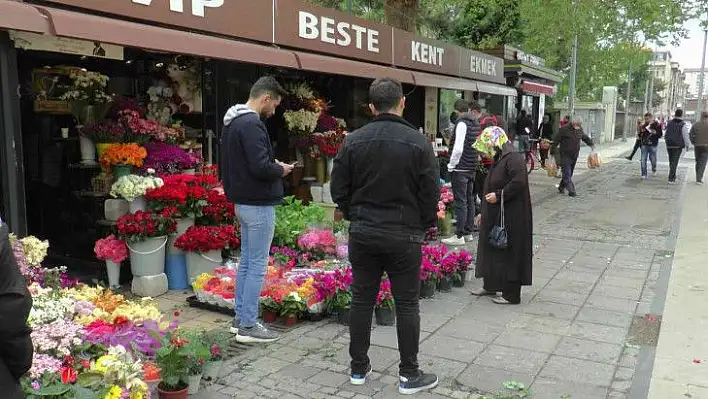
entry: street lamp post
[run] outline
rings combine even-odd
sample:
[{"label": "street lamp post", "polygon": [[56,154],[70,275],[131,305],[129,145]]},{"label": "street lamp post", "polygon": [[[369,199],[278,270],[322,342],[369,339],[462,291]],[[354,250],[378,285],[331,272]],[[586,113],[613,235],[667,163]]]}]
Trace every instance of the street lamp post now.
[{"label": "street lamp post", "polygon": [[575,113],[575,100],[576,86],[577,64],[578,37],[576,33],[574,37],[572,50],[571,67],[569,82],[569,115],[572,117]]},{"label": "street lamp post", "polygon": [[703,106],[703,96],[704,82],[705,74],[704,74],[706,54],[706,48],[708,40],[708,27],[704,29],[704,37],[701,67],[699,74],[698,99],[696,115],[699,119],[702,112]]},{"label": "street lamp post", "polygon": [[626,142],[627,140],[626,138],[630,130],[632,125],[630,121],[629,114],[630,109],[631,105],[631,92],[632,70],[632,64],[631,59],[629,63],[628,77],[626,98],[625,113],[625,128],[622,132],[622,142]]}]

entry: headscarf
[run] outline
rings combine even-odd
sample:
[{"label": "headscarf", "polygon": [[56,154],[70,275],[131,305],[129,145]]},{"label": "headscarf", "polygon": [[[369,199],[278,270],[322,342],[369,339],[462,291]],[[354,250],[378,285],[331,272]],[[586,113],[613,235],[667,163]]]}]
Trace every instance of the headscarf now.
[{"label": "headscarf", "polygon": [[484,129],[480,134],[472,146],[476,150],[486,155],[490,158],[493,158],[496,154],[497,150],[500,150],[508,142],[508,138],[504,130],[497,126],[492,126]]}]

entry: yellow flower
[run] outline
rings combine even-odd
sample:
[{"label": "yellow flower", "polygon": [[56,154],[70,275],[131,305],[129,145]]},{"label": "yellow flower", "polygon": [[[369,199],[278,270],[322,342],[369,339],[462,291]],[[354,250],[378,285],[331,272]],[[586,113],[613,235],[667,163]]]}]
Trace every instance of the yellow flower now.
[{"label": "yellow flower", "polygon": [[114,356],[110,355],[105,355],[101,357],[94,363],[93,370],[103,373],[106,373],[111,363],[116,362],[119,360]]},{"label": "yellow flower", "polygon": [[110,389],[108,393],[104,396],[104,399],[120,399],[120,398],[122,394],[122,389],[116,385],[113,385]]},{"label": "yellow flower", "polygon": [[130,399],[143,399],[144,397],[142,392],[131,393]]}]

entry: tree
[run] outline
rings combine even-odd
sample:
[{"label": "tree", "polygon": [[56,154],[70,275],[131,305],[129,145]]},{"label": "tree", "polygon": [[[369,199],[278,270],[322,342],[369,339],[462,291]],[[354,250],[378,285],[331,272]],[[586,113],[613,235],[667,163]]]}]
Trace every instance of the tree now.
[{"label": "tree", "polygon": [[664,90],[666,89],[666,85],[664,81],[660,79],[654,79],[654,87],[652,101],[652,107],[659,107],[663,103],[665,99],[662,95]]},{"label": "tree", "polygon": [[410,32],[416,32],[417,28],[417,21],[420,4],[420,0],[384,0],[384,12],[386,23],[394,27]]}]

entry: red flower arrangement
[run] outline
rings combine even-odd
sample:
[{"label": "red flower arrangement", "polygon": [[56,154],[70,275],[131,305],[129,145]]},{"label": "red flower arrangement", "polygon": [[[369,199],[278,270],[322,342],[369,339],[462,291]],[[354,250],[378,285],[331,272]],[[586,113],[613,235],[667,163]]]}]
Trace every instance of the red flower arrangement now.
[{"label": "red flower arrangement", "polygon": [[166,176],[163,178],[164,184],[162,187],[152,189],[146,192],[145,197],[148,201],[151,208],[162,213],[165,209],[176,210],[173,217],[198,217],[203,215],[203,208],[208,205],[208,190],[206,187],[215,179],[211,176],[198,176],[179,174],[181,175]]},{"label": "red flower arrangement", "polygon": [[139,211],[133,214],[127,214],[119,218],[117,222],[117,232],[119,237],[126,242],[138,242],[149,238],[162,237],[176,232],[176,221],[170,218],[165,217],[161,214],[150,212]]},{"label": "red flower arrangement", "polygon": [[207,205],[202,209],[204,217],[208,219],[209,223],[213,225],[226,224],[234,224],[235,220],[235,211],[234,204],[230,202],[224,194],[214,190],[209,190],[206,199]]},{"label": "red flower arrangement", "polygon": [[235,228],[232,224],[222,226],[193,226],[187,229],[185,233],[179,236],[175,241],[174,246],[186,252],[196,252],[205,253],[210,251],[228,249],[234,249],[239,247],[240,241]]},{"label": "red flower arrangement", "polygon": [[316,133],[312,135],[312,139],[319,149],[320,153],[327,157],[331,158],[337,155],[343,143],[346,136],[345,132],[339,128],[334,130],[327,131],[324,133]]}]

